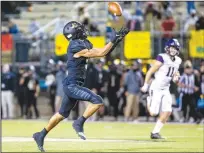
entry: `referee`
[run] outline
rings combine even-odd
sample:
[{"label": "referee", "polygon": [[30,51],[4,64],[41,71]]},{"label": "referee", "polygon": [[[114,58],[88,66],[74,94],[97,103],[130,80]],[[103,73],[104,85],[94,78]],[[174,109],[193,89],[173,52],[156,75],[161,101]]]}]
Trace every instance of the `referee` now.
[{"label": "referee", "polygon": [[[194,120],[197,119],[198,116],[196,110],[196,102],[195,93],[199,91],[199,83],[193,72],[193,70],[192,65],[190,61],[186,61],[184,64],[184,72],[180,79],[179,83],[180,91],[180,97],[182,102],[181,103],[181,107],[183,112],[184,122],[187,122],[191,116],[192,118],[193,116]],[[187,114],[188,106],[190,109],[189,114],[187,118]]]}]

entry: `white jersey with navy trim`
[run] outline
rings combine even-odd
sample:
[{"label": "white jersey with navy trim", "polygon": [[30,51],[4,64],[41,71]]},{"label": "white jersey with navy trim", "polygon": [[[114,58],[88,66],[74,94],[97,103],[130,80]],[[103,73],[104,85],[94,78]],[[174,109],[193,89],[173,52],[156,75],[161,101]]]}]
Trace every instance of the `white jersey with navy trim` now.
[{"label": "white jersey with navy trim", "polygon": [[175,60],[173,61],[168,54],[164,53],[160,54],[159,54],[156,60],[157,60],[163,63],[163,64],[155,74],[155,78],[152,83],[151,85],[151,89],[168,89],[170,85],[170,83],[174,74],[177,72],[182,61],[180,57],[176,56],[175,55]]}]

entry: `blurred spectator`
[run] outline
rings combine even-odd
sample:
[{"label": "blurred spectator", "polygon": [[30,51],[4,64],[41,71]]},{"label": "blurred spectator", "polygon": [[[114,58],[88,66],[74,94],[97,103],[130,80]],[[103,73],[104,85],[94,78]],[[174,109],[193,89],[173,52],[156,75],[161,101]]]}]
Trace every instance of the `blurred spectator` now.
[{"label": "blurred spectator", "polygon": [[1,34],[7,34],[8,32],[8,27],[6,27],[2,26],[1,29]]},{"label": "blurred spectator", "polygon": [[51,72],[56,73],[56,64],[54,60],[53,59],[49,59],[48,63],[47,64],[46,70],[49,72],[47,73]]},{"label": "blurred spectator", "polygon": [[175,20],[173,19],[171,11],[167,11],[169,12],[165,15],[165,19],[162,21],[161,26],[162,32],[164,33],[163,36],[165,38],[171,38],[172,36],[171,32],[172,33],[174,31],[176,24]]},{"label": "blurred spectator", "polygon": [[186,21],[184,27],[184,32],[190,31],[191,30],[195,30],[195,25],[198,19],[198,17],[196,15],[196,10],[194,9],[193,8],[190,12],[190,16]]},{"label": "blurred spectator", "polygon": [[[107,93],[107,72],[108,71],[104,70],[103,65],[104,67],[104,62],[100,60],[99,60],[95,66],[96,70],[96,83],[94,88],[96,89],[97,94],[101,96],[103,98],[104,98],[106,93]],[[103,118],[104,114],[104,106],[100,108],[98,112],[99,117],[102,118]]]},{"label": "blurred spectator", "polygon": [[[186,61],[184,64],[184,72],[180,79],[179,84],[182,100],[182,109],[183,113],[184,121],[185,122],[189,121],[190,117],[192,117],[192,119],[191,118],[190,122],[194,122],[191,120],[195,119],[199,116],[198,115],[196,111],[196,103],[195,94],[198,90],[199,92],[199,83],[193,72],[193,70],[192,63],[190,61]],[[189,105],[190,109],[189,116],[187,116],[187,109]]]},{"label": "blurred spectator", "polygon": [[114,111],[114,115],[116,121],[117,119],[118,115],[119,111],[118,113],[119,98],[117,94],[118,90],[119,92],[120,86],[120,80],[121,76],[119,75],[117,71],[117,67],[115,65],[111,65],[110,67],[110,71],[108,75],[108,87],[107,95],[110,105],[113,107]]},{"label": "blurred spectator", "polygon": [[28,29],[30,30],[27,30],[31,33],[33,33],[37,31],[40,27],[40,26],[39,22],[35,21],[37,20],[33,18],[32,20],[31,18],[31,24],[30,22]]},{"label": "blurred spectator", "polygon": [[55,71],[52,71],[48,72],[48,73],[45,79],[45,83],[48,87],[49,96],[50,104],[52,109],[52,113],[54,114],[56,109],[55,108],[55,103],[56,89],[56,84]]},{"label": "blurred spectator", "polygon": [[19,31],[17,26],[14,22],[13,24],[13,21],[9,20],[8,25],[10,35],[11,34],[15,34],[19,33]]},{"label": "blurred spectator", "polygon": [[170,11],[172,14],[172,9],[169,1],[163,1],[162,3],[161,1],[163,10],[162,14],[164,14],[166,16]]},{"label": "blurred spectator", "polygon": [[95,86],[96,88],[96,79],[97,71],[93,62],[92,60],[91,62],[89,62],[87,69],[86,75],[85,86],[86,87],[90,89],[91,90],[93,90],[97,92]]},{"label": "blurred spectator", "polygon": [[60,108],[63,96],[64,96],[63,85],[62,83],[66,76],[66,67],[64,66],[62,61],[59,61],[58,64],[58,72],[56,74],[56,89],[55,104],[55,112],[58,112]]},{"label": "blurred spectator", "polygon": [[204,61],[203,59],[200,69],[200,78],[201,82],[200,80],[201,84],[200,83],[201,90],[201,94],[203,97],[204,99]]},{"label": "blurred spectator", "polygon": [[132,15],[131,21],[130,19],[127,23],[127,28],[131,30],[129,31],[138,31],[142,30],[142,27],[141,22],[142,18],[143,17],[134,15],[133,17]]},{"label": "blurred spectator", "polygon": [[79,7],[78,12],[78,16],[79,18],[78,19],[80,23],[84,24],[87,28],[88,29],[90,30],[90,16],[88,12],[88,10],[87,12],[84,6],[80,6],[82,7]]},{"label": "blurred spectator", "polygon": [[135,2],[137,3],[136,8],[136,10],[133,15],[125,13],[127,14],[126,17],[127,27],[132,31],[139,31],[143,29],[143,19],[144,21],[142,10],[140,4],[142,2]]},{"label": "blurred spectator", "polygon": [[15,78],[14,74],[10,71],[10,68],[8,64],[4,65],[3,66],[1,77],[1,83],[2,99],[2,105],[3,119],[10,119],[14,118],[14,102],[13,95],[15,94],[13,94],[15,87]]},{"label": "blurred spectator", "polygon": [[63,29],[66,23],[67,23],[66,19],[64,15],[62,15],[59,17],[59,21],[55,24],[55,28],[53,32],[52,33],[53,35],[62,34],[63,33]]},{"label": "blurred spectator", "polygon": [[25,73],[25,69],[22,67],[20,67],[18,72],[17,75],[17,86],[16,93],[18,101],[18,103],[20,107],[21,116],[22,118],[24,114],[25,98],[25,93],[24,89],[25,90],[22,80],[23,74]]},{"label": "blurred spectator", "polygon": [[45,83],[48,88],[49,96],[50,103],[52,110],[53,115],[55,112],[55,104],[56,88],[56,77],[55,79],[56,73],[56,67],[55,63],[53,59],[49,59],[49,60],[46,67],[47,72],[46,72],[47,74],[45,78]]},{"label": "blurred spectator", "polygon": [[123,73],[121,74],[120,87],[119,91],[118,91],[117,95],[119,98],[119,102],[121,102],[121,106],[119,107],[122,114],[124,115],[125,113],[125,109],[127,101],[126,96],[125,92],[126,93],[125,78],[129,70],[127,66],[126,68],[123,69]]},{"label": "blurred spectator", "polygon": [[[200,68],[196,74],[196,71],[194,72],[198,80],[198,85],[199,89],[196,93],[195,91],[196,108],[197,115],[195,119],[196,119],[196,123],[199,124],[201,121],[202,123],[202,120],[204,116],[204,108],[203,110],[199,108],[198,103],[198,102],[203,100],[204,98],[204,60],[202,60],[200,64]],[[202,113],[203,111],[203,115]]]},{"label": "blurred spectator", "polygon": [[[87,69],[85,82],[84,86],[93,91],[93,92],[97,94],[97,90],[96,88],[98,71],[97,71],[94,63],[92,62],[94,61],[90,61],[87,66]],[[88,105],[88,103],[84,103],[80,102],[79,105],[79,111],[81,112],[78,112],[82,115],[85,109]],[[91,118],[90,120],[97,120],[97,113],[95,113]]]},{"label": "blurred spectator", "polygon": [[28,97],[29,93],[27,92],[29,92],[28,85],[29,79],[27,70],[26,70],[22,73],[19,84],[22,86],[24,94],[23,92],[24,97],[23,95],[22,99],[25,101],[23,102],[25,106],[24,115],[25,118],[29,118],[28,115],[27,113],[26,115],[26,107],[28,106],[29,102]]},{"label": "blurred spectator", "polygon": [[195,10],[195,2],[193,1],[188,1],[186,2],[187,4],[187,10],[188,14],[191,14],[191,10]]},{"label": "blurred spectator", "polygon": [[124,8],[123,10],[123,14],[126,24],[130,19],[131,21],[132,16],[129,9],[128,8]]},{"label": "blurred spectator", "polygon": [[[1,11],[7,14],[17,14],[21,12],[18,10],[18,6],[19,2],[11,1],[4,1],[1,3],[2,7],[1,9],[3,10]],[[24,3],[26,3],[25,1]]]},{"label": "blurred spectator", "polygon": [[142,86],[143,82],[143,80],[142,75],[139,69],[139,66],[137,62],[134,62],[131,68],[127,74],[126,73],[125,80],[125,85],[127,88],[126,97],[127,95],[127,101],[125,113],[125,120],[128,121],[132,113],[133,120],[134,122],[138,122],[139,108],[139,101],[140,87]]},{"label": "blurred spectator", "polygon": [[204,13],[202,13],[196,22],[196,30],[204,30]]},{"label": "blurred spectator", "polygon": [[106,70],[103,68],[104,64],[105,64],[103,60],[100,60],[96,63],[95,67],[98,73],[97,74],[97,78],[96,78],[97,80],[96,85],[96,89],[99,95],[103,97],[105,96],[106,89],[105,88],[107,81],[108,74]]},{"label": "blurred spectator", "polygon": [[93,36],[99,36],[100,34],[100,30],[98,28],[96,23],[91,23],[90,26],[90,35]]},{"label": "blurred spectator", "polygon": [[26,114],[28,118],[31,118],[32,116],[31,108],[33,105],[34,109],[36,118],[39,118],[39,112],[37,106],[37,99],[39,95],[40,90],[39,83],[39,82],[36,76],[35,67],[31,65],[29,68],[28,75],[29,79],[28,84],[28,102],[26,108]]},{"label": "blurred spectator", "polygon": [[156,10],[153,2],[148,2],[147,5],[144,15],[144,30],[149,31],[151,30],[151,21],[153,24],[154,27],[154,24],[158,21],[156,20],[161,18],[161,13],[157,10]]}]

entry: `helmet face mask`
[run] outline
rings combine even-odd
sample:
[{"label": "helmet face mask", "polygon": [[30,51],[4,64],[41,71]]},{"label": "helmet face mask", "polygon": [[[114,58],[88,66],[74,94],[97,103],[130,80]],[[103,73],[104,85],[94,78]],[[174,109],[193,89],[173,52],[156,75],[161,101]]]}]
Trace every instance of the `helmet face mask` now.
[{"label": "helmet face mask", "polygon": [[75,21],[72,21],[68,23],[64,26],[63,33],[66,39],[70,40],[73,39],[83,39],[87,38],[87,37],[89,34],[88,30],[85,27],[85,26],[80,23]]},{"label": "helmet face mask", "polygon": [[82,35],[78,37],[88,38],[87,37],[89,34],[89,32],[87,28],[82,24],[81,25],[77,27],[77,31],[79,34],[83,34]]}]

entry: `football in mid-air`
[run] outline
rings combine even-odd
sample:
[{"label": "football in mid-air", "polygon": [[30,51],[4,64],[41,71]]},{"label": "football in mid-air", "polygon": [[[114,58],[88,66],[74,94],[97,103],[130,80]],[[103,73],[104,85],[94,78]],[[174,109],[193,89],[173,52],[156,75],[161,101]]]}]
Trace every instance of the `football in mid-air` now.
[{"label": "football in mid-air", "polygon": [[109,2],[108,5],[108,11],[112,14],[116,16],[121,16],[122,14],[122,9],[119,3],[115,2]]}]

